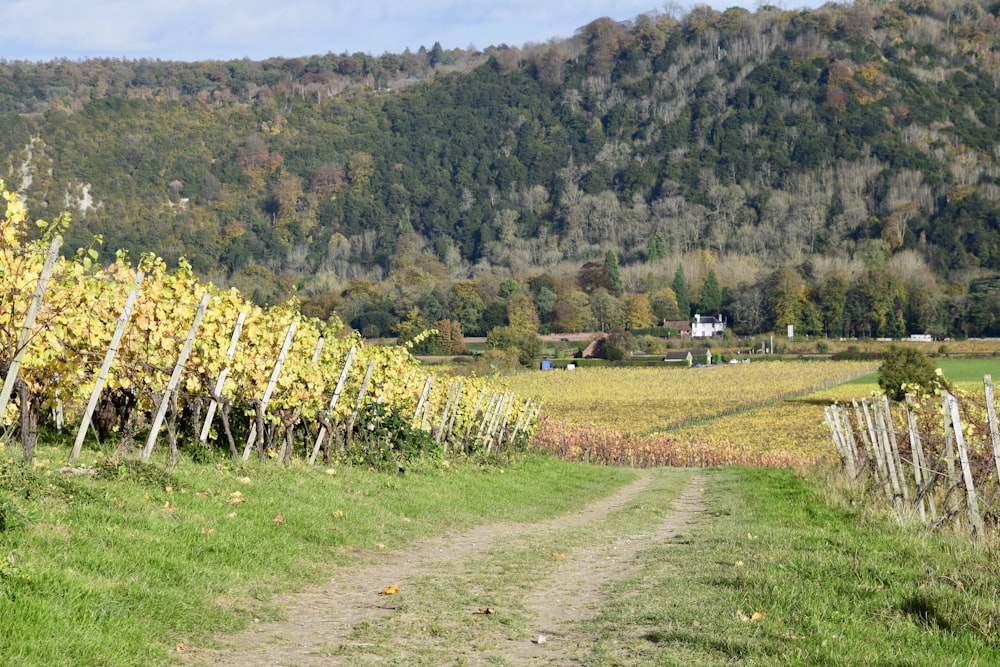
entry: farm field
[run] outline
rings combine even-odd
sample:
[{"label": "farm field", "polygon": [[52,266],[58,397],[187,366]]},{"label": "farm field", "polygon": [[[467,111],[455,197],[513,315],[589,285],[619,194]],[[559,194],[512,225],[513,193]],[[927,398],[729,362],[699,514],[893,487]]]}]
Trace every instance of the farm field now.
[{"label": "farm field", "polygon": [[[835,460],[836,454],[823,421],[823,407],[847,391],[846,397],[868,393],[876,362],[789,361],[716,366],[709,368],[582,369],[570,372],[561,371],[526,373],[505,380],[521,394],[537,396],[546,406],[535,441],[540,448],[574,460],[645,466],[667,465],[699,467],[709,465],[797,466]],[[866,384],[851,385],[849,390],[840,388],[843,383],[859,377],[867,377]]]},{"label": "farm field", "polygon": [[563,371],[521,373],[504,379],[505,384],[522,396],[533,396],[545,403],[544,413],[567,426],[597,427],[635,435],[644,435],[677,429],[685,425],[745,410],[751,407],[837,385],[854,378],[874,372],[878,364],[871,362],[812,362],[790,361],[711,366],[707,368],[592,368]]}]

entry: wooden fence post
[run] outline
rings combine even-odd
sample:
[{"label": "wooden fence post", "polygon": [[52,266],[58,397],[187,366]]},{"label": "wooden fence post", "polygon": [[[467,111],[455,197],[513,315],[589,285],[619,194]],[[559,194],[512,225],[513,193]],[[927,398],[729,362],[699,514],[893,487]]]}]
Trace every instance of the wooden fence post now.
[{"label": "wooden fence post", "polygon": [[94,387],[85,410],[69,459],[70,463],[79,456],[85,436],[112,363],[116,355],[122,337],[131,315],[144,275],[140,270],[136,275],[134,285],[128,296],[122,312],[118,319],[116,327],[101,367],[97,374]]}]

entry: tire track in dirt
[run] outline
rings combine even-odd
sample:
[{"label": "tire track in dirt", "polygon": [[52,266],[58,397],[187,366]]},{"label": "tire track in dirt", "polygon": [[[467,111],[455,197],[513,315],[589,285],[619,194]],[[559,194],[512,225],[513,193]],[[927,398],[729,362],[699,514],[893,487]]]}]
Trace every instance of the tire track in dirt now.
[{"label": "tire track in dirt", "polygon": [[513,642],[504,649],[503,657],[514,665],[583,665],[589,650],[588,638],[578,631],[578,623],[597,614],[604,599],[603,588],[608,584],[629,574],[631,561],[643,550],[658,542],[678,536],[703,508],[704,478],[699,475],[692,479],[663,522],[652,533],[617,537],[605,544],[590,545],[587,549],[573,555],[555,575],[539,585],[524,603],[533,621],[531,638]]},{"label": "tire track in dirt", "polygon": [[[637,480],[577,512],[566,514],[543,522],[483,525],[461,533],[426,540],[371,564],[336,569],[328,583],[306,591],[278,598],[275,603],[286,612],[287,620],[262,622],[249,630],[224,640],[222,649],[189,648],[178,654],[184,664],[199,667],[295,666],[300,667],[350,664],[350,659],[329,653],[329,646],[341,646],[359,622],[375,623],[397,609],[392,598],[376,595],[388,583],[399,583],[404,591],[409,583],[453,567],[471,556],[517,537],[582,526],[601,520],[635,499],[649,487],[653,475],[644,472]],[[565,590],[571,582],[575,588],[573,603],[533,595],[525,604],[539,635],[551,635],[552,640],[536,646],[526,637],[513,640],[494,656],[515,660],[515,664],[560,664],[572,658],[580,639],[566,626],[591,613],[600,596],[600,588],[607,582],[624,575],[629,561],[645,546],[675,534],[698,510],[702,485],[701,477],[695,477],[662,525],[652,534],[619,538],[576,555],[543,588]]]}]

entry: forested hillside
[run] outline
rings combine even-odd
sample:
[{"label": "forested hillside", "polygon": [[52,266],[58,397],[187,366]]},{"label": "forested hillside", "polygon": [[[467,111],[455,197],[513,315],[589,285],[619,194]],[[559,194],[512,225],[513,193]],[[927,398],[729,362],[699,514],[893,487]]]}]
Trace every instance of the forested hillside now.
[{"label": "forested hillside", "polygon": [[599,18],[570,38],[537,45],[489,47],[485,52],[433,49],[378,57],[342,54],[253,62],[174,63],[154,61],[0,62],[0,138],[4,179],[24,192],[33,214],[48,217],[65,208],[75,212],[68,247],[89,246],[98,233],[107,258],[118,248],[189,259],[196,271],[219,283],[236,285],[263,303],[298,295],[309,311],[322,316],[335,309],[356,327],[375,335],[391,335],[449,318],[470,334],[502,327],[559,331],[646,326],[696,310],[725,312],[739,332],[761,331],[790,324],[807,334],[889,336],[925,331],[942,335],[1000,335],[1000,5],[982,0],[900,0],[886,3],[830,4],[815,10],[696,8],[685,16],[651,13],[624,24]]}]

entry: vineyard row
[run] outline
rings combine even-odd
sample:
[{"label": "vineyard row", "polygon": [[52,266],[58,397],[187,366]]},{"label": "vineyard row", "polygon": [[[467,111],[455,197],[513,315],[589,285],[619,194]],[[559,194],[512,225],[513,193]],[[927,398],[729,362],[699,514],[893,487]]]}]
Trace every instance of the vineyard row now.
[{"label": "vineyard row", "polygon": [[922,401],[910,395],[903,403],[893,403],[884,395],[852,401],[850,406],[835,404],[825,408],[826,421],[840,457],[843,471],[853,483],[866,487],[877,497],[884,499],[901,522],[916,519],[932,528],[954,524],[981,541],[997,530],[1000,495],[1000,439],[992,378],[987,374],[984,378],[985,401],[944,391],[939,401],[929,399]]}]

